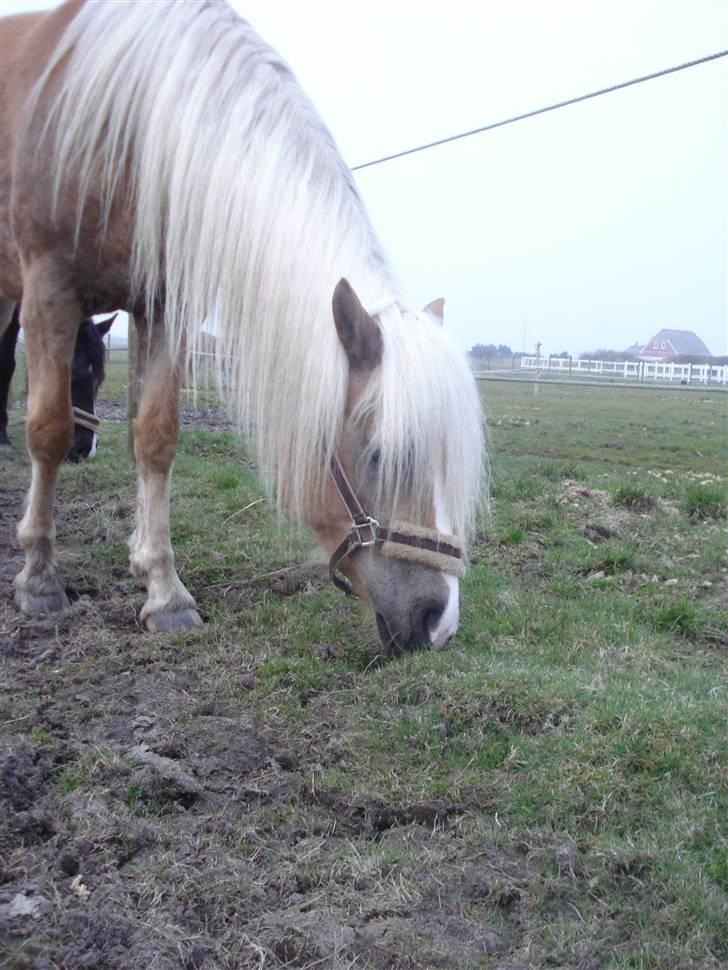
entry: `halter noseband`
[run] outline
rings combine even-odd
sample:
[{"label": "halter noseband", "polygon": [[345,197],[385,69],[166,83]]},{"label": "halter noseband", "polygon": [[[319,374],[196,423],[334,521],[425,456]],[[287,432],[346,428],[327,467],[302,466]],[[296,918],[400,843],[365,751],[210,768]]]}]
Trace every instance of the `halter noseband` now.
[{"label": "halter noseband", "polygon": [[348,578],[338,571],[340,564],[357,549],[369,547],[379,542],[385,544],[385,552],[396,558],[407,559],[459,576],[464,574],[461,545],[456,537],[442,535],[434,531],[407,523],[397,527],[386,528],[366,512],[349,481],[337,454],[331,457],[330,472],[338,492],[352,519],[352,529],[332,554],[329,563],[329,573],[334,584],[347,595],[356,595],[354,588]]},{"label": "halter noseband", "polygon": [[97,434],[100,424],[100,419],[94,414],[74,406],[73,408],[74,424]]}]

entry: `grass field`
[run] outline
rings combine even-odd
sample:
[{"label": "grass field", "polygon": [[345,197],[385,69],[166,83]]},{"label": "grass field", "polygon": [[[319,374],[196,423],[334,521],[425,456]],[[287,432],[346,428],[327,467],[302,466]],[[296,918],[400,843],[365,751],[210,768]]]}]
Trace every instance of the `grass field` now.
[{"label": "grass field", "polygon": [[[162,639],[141,631],[135,619],[144,597],[124,569],[133,508],[133,480],[122,426],[105,425],[97,460],[61,472],[58,556],[75,604],[55,622],[20,619],[8,603],[17,550],[1,561],[0,641],[5,687],[0,706],[6,822],[0,840],[5,885],[0,885],[0,939],[6,934],[11,967],[448,967],[498,970],[719,968],[728,960],[727,689],[728,612],[726,395],[672,392],[490,383],[483,385],[491,438],[492,508],[472,546],[459,635],[447,650],[380,661],[370,620],[331,588],[308,537],[276,525],[240,442],[230,435],[184,430],[175,474],[172,525],[179,571],[207,621],[203,630]],[[27,461],[17,454],[0,465],[4,543],[27,478]],[[38,918],[7,913],[19,894]],[[110,376],[105,393],[121,397],[122,372]]]}]

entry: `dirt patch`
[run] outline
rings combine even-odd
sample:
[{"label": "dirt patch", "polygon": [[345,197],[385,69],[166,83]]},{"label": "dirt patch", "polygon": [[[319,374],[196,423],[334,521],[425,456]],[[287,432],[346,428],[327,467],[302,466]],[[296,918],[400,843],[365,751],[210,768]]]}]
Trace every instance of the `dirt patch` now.
[{"label": "dirt patch", "polygon": [[[229,412],[225,407],[209,405],[197,407],[191,404],[182,402],[180,409],[180,423],[182,427],[192,427],[203,430],[229,432],[236,432],[236,425]],[[104,422],[123,424],[127,422],[128,409],[125,401],[99,400],[96,403],[96,415]],[[12,412],[25,411],[25,399],[19,398],[11,403]],[[15,447],[22,447],[19,443]]]},{"label": "dirt patch", "polygon": [[[24,496],[20,490],[4,490],[0,526],[0,666],[5,689],[0,707],[0,945],[15,970],[171,968],[324,967],[401,968],[497,966],[511,945],[520,896],[502,887],[515,877],[496,861],[485,883],[479,866],[453,865],[465,808],[446,799],[395,804],[354,798],[315,784],[316,771],[337,758],[337,737],[324,728],[343,720],[334,699],[322,708],[323,739],[314,745],[306,737],[286,740],[251,711],[245,693],[256,684],[254,674],[242,672],[233,679],[223,663],[204,680],[185,663],[185,643],[148,635],[135,620],[143,594],[121,567],[99,582],[76,582],[71,609],[58,616],[32,619],[19,616],[12,604],[12,580],[22,561],[14,535]],[[284,599],[324,582],[320,566],[269,576],[262,588]],[[58,509],[59,532],[73,527],[74,503]],[[311,645],[313,654],[337,660],[338,644]]]},{"label": "dirt patch", "polygon": [[[182,403],[180,411],[180,423],[182,427],[193,427],[203,430],[234,432],[237,428],[229,413],[224,407],[210,406],[204,406],[196,407],[190,404]],[[102,421],[108,421],[114,423],[127,423],[127,406],[124,401],[97,401],[96,412]]]},{"label": "dirt patch", "polygon": [[594,543],[614,538],[621,538],[629,533],[630,515],[625,509],[615,507],[609,493],[603,490],[587,488],[583,484],[566,479],[562,484],[561,493],[557,499],[557,505],[565,507],[570,518],[582,521],[581,531],[585,538]]},{"label": "dirt patch", "polygon": [[625,506],[618,504],[607,490],[589,488],[580,483],[567,479],[562,482],[561,492],[557,500],[557,505],[564,507],[569,518],[582,522],[581,529],[583,536],[595,544],[608,539],[631,538],[634,533],[635,516],[644,519],[656,514],[662,518],[679,514],[674,504],[656,496],[644,495]]},{"label": "dirt patch", "polygon": [[[582,701],[566,686],[557,693],[489,687],[500,660],[522,634],[453,645],[446,693],[437,670],[404,657],[390,666],[370,662],[349,605],[318,596],[327,574],[320,564],[293,565],[263,549],[240,549],[241,568],[219,585],[226,571],[201,568],[194,591],[210,621],[203,631],[164,638],[146,633],[137,621],[144,594],[122,561],[134,499],[110,476],[103,495],[87,496],[98,480],[94,469],[82,467],[57,516],[59,535],[85,537],[59,546],[72,606],[59,617],[22,618],[12,604],[12,580],[22,564],[14,530],[22,508],[24,468],[14,463],[1,491],[0,518],[0,960],[14,970],[130,970],[279,968],[457,968],[461,970],[534,970],[545,966],[589,970],[642,956],[644,927],[677,925],[680,914],[664,908],[657,867],[638,846],[618,858],[595,851],[591,823],[605,811],[599,792],[600,761],[586,762],[583,827],[567,830],[554,801],[553,823],[515,822],[514,817],[539,817],[550,790],[536,774],[536,793],[526,790],[523,753],[538,746],[549,756],[565,743]],[[629,510],[614,521],[607,493],[566,484],[570,529],[588,528],[595,558],[630,538],[638,517]],[[547,582],[543,566],[551,543],[563,542],[532,515],[524,525],[525,541],[476,547],[475,555],[519,576],[521,588]],[[690,959],[681,943],[668,943],[654,965],[717,970],[718,958]],[[467,649],[483,658],[483,689],[457,676]],[[503,611],[518,609],[516,583],[494,601]],[[620,790],[608,785],[627,804],[638,787]],[[224,429],[219,411],[202,418]],[[712,830],[695,828],[712,848]],[[598,677],[579,691],[601,690]],[[104,418],[124,420],[122,406]],[[589,745],[574,756],[581,767]],[[441,689],[448,704],[432,703]]]}]

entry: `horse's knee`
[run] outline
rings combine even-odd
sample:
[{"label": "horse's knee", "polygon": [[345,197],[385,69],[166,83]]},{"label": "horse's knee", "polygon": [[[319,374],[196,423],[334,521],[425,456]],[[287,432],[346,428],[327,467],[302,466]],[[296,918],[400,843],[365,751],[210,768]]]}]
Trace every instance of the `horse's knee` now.
[{"label": "horse's knee", "polygon": [[28,417],[27,440],[29,454],[34,460],[47,466],[59,466],[64,459],[72,444],[74,428],[73,415],[70,406],[55,408],[43,407]]},{"label": "horse's knee", "polygon": [[179,402],[174,369],[160,366],[157,370],[152,372],[154,379],[149,381],[142,401],[139,413],[134,423],[134,442],[136,458],[141,467],[154,473],[165,474],[169,471],[175,456],[179,432]]},{"label": "horse's knee", "polygon": [[170,469],[176,453],[178,434],[178,428],[176,422],[151,413],[139,416],[134,422],[134,446],[137,462],[145,469],[164,475]]}]

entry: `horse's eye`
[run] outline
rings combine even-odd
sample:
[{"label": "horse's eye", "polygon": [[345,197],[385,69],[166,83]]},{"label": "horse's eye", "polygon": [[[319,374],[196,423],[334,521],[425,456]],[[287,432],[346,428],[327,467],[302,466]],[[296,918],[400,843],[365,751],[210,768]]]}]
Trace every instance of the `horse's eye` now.
[{"label": "horse's eye", "polygon": [[380,461],[380,449],[375,449],[372,453],[370,457],[370,461],[373,466],[378,466]]}]

